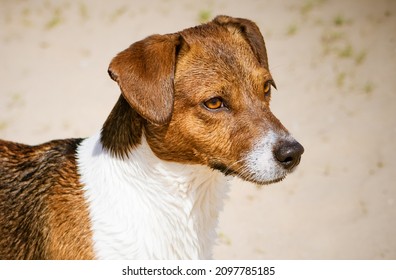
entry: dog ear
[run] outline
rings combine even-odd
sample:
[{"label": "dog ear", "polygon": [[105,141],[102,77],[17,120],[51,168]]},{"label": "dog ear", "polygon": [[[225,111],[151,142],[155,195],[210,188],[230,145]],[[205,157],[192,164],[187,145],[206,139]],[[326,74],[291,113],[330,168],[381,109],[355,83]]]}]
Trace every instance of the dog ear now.
[{"label": "dog ear", "polygon": [[215,23],[224,26],[228,28],[236,28],[239,30],[251,47],[253,52],[258,60],[261,66],[268,69],[268,61],[266,49],[264,40],[262,35],[257,25],[253,22],[247,19],[239,18],[235,18],[221,15],[216,17],[213,21]]},{"label": "dog ear", "polygon": [[118,83],[124,97],[129,104],[140,116],[154,124],[163,124],[169,121],[172,115],[174,96],[174,88],[173,83],[176,59],[176,51],[177,47],[180,43],[180,34],[170,34],[168,35],[153,35],[133,44],[127,49],[118,54],[111,62],[108,71],[111,78]]}]

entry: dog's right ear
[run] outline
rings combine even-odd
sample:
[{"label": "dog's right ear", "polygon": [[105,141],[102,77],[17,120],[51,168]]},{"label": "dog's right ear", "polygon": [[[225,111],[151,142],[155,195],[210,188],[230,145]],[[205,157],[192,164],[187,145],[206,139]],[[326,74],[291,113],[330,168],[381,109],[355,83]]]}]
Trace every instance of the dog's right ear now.
[{"label": "dog's right ear", "polygon": [[180,34],[169,34],[167,35],[154,35],[135,43],[128,48],[117,55],[111,62],[108,71],[111,78],[118,83],[124,97],[131,107],[142,117],[152,123],[157,124],[163,124],[169,121],[172,115],[174,96],[174,87],[173,83],[175,70],[177,48],[180,44],[181,38]]}]

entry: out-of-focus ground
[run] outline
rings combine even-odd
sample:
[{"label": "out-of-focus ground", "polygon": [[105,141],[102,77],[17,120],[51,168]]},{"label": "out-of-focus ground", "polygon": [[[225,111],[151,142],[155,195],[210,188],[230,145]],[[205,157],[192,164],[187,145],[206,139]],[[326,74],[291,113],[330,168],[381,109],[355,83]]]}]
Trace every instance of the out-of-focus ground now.
[{"label": "out-of-focus ground", "polygon": [[124,1],[120,0],[106,1],[82,0],[42,1],[0,0],[0,138],[34,144],[57,138],[88,136],[98,131],[119,96],[119,88],[107,75],[107,65],[114,55],[136,41],[154,33],[169,33],[193,26],[218,14],[224,14],[252,19],[258,24],[265,38],[272,72],[278,87],[273,96],[272,111],[306,148],[298,170],[281,183],[260,189],[236,179],[220,218],[218,244],[213,252],[215,259],[396,259],[396,185],[394,177],[396,170],[396,0],[371,0],[231,1]]}]

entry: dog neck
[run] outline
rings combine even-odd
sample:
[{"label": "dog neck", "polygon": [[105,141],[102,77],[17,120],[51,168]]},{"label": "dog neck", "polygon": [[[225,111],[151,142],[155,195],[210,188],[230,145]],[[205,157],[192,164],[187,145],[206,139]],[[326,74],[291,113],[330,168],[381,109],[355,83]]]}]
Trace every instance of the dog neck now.
[{"label": "dog neck", "polygon": [[143,136],[141,142],[124,158],[116,157],[103,148],[99,134],[84,140],[78,150],[78,159],[79,171],[84,186],[86,199],[90,204],[89,208],[96,254],[98,258],[105,259],[206,259],[211,257],[211,250],[216,236],[215,231],[219,212],[222,207],[222,201],[228,188],[227,179],[222,174],[207,167],[199,165],[188,165],[172,162],[164,161],[155,156]]}]

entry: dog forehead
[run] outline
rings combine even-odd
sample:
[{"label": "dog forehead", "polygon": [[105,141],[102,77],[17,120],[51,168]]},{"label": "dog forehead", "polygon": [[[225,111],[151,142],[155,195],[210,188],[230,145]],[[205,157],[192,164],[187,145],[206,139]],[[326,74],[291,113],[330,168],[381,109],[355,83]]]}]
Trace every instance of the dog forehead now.
[{"label": "dog forehead", "polygon": [[222,73],[227,72],[230,74],[236,74],[246,76],[250,76],[252,72],[256,72],[265,70],[260,65],[249,44],[239,30],[232,31],[224,27],[211,23],[183,30],[181,34],[187,46],[186,51],[182,53],[178,60],[179,66],[184,65],[184,69],[190,68],[195,72],[198,68],[202,70],[207,70],[208,73],[221,71]]},{"label": "dog forehead", "polygon": [[253,56],[250,46],[239,29],[230,29],[223,26],[218,25],[212,22],[209,23],[186,29],[180,32],[183,38],[190,47],[199,46],[204,49],[216,53],[216,51],[221,50],[224,52],[237,53],[238,50],[243,51],[250,50]]}]

